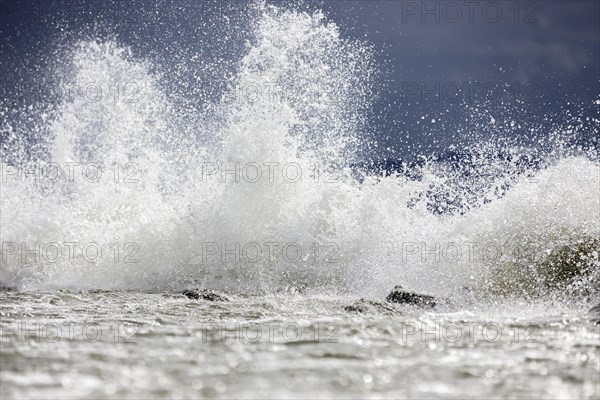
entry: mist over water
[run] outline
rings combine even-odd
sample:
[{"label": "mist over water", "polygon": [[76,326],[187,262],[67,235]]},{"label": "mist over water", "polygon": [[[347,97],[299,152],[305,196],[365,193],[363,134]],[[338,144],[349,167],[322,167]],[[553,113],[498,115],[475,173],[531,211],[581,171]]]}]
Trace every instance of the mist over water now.
[{"label": "mist over water", "polygon": [[26,290],[58,288],[172,290],[198,286],[238,293],[310,292],[348,293],[380,299],[396,284],[445,296],[510,296],[573,299],[597,298],[600,225],[600,169],[596,142],[579,144],[578,132],[597,129],[598,119],[564,116],[564,124],[544,133],[543,151],[530,144],[530,138],[507,140],[504,130],[520,121],[499,120],[490,126],[489,110],[474,110],[487,124],[474,124],[473,133],[485,140],[454,150],[454,155],[415,154],[413,162],[386,174],[369,167],[378,147],[369,130],[370,109],[379,72],[370,44],[344,38],[337,25],[323,13],[256,3],[249,8],[250,23],[244,28],[247,44],[235,60],[198,60],[227,83],[217,91],[201,96],[197,88],[173,83],[169,77],[194,76],[195,70],[171,70],[156,59],[140,57],[114,37],[92,37],[58,46],[50,74],[58,95],[44,104],[33,103],[17,120],[8,117],[19,113],[3,109],[1,218],[3,249],[1,284]]}]

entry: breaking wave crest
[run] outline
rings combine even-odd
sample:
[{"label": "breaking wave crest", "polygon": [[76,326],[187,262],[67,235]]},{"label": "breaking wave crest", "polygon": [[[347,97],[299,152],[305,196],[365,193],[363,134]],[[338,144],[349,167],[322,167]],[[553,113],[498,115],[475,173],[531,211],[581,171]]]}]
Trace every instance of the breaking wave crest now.
[{"label": "breaking wave crest", "polygon": [[495,295],[597,294],[600,226],[600,164],[591,149],[570,150],[557,141],[552,153],[538,154],[523,147],[495,144],[384,167],[363,161],[376,146],[366,132],[376,70],[367,44],[342,38],[338,27],[321,12],[307,12],[258,4],[255,8],[247,46],[225,88],[218,95],[192,100],[180,91],[170,91],[159,65],[136,56],[115,39],[82,40],[55,55],[62,60],[55,69],[60,95],[50,112],[28,109],[30,118],[16,119],[4,110],[2,161],[2,284],[27,289],[49,288],[175,290],[198,285],[223,290],[255,293],[304,290],[350,292],[372,297],[382,296],[396,284],[440,294],[475,291]]}]

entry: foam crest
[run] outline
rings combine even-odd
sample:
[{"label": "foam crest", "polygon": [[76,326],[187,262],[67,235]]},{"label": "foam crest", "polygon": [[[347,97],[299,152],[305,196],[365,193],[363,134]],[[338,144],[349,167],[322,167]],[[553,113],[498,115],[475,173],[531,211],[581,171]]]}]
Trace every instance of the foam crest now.
[{"label": "foam crest", "polygon": [[[547,294],[547,290],[560,288],[558,280],[587,293],[599,268],[597,251],[600,221],[598,161],[584,155],[563,155],[535,167],[519,164],[519,158],[490,159],[473,149],[469,163],[459,160],[451,178],[444,160],[432,159],[407,173],[381,175],[353,169],[369,142],[361,133],[367,121],[364,112],[370,105],[374,69],[369,45],[341,38],[338,27],[320,12],[310,13],[259,4],[247,50],[238,63],[238,72],[222,99],[205,107],[221,110],[222,121],[205,121],[204,130],[194,133],[177,118],[177,106],[153,66],[112,41],[81,41],[70,50],[68,68],[55,73],[74,77],[63,89],[55,117],[47,122],[49,159],[5,163],[1,195],[3,255],[1,283],[31,289],[56,287],[173,290],[197,285],[239,292],[271,292],[285,290],[328,290],[380,297],[396,284],[446,295],[476,291],[502,295]],[[55,182],[39,178],[49,162],[72,174]],[[69,253],[72,242],[78,246]]]}]

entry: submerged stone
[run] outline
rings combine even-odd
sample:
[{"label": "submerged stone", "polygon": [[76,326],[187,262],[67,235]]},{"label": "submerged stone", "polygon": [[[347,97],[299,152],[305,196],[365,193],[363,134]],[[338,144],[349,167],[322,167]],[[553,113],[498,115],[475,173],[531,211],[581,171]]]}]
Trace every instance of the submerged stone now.
[{"label": "submerged stone", "polygon": [[182,294],[191,299],[199,299],[209,301],[229,301],[229,299],[223,295],[204,289],[192,289],[188,290],[184,290]]},{"label": "submerged stone", "polygon": [[386,297],[386,301],[393,303],[411,305],[427,308],[432,308],[438,305],[439,301],[434,296],[422,294],[406,291],[400,285],[396,285],[390,294]]},{"label": "submerged stone", "polygon": [[342,307],[345,311],[353,313],[367,313],[371,312],[378,313],[390,313],[394,311],[393,307],[384,303],[371,300],[367,300],[362,298],[350,305]]}]

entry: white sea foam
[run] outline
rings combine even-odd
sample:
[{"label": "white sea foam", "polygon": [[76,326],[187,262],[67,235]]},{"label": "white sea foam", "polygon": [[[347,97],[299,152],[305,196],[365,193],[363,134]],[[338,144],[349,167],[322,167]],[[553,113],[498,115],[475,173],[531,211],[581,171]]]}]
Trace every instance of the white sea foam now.
[{"label": "white sea foam", "polygon": [[[545,260],[552,251],[600,237],[600,179],[598,162],[584,156],[562,156],[540,171],[521,174],[506,195],[463,213],[431,213],[424,201],[412,201],[430,189],[432,182],[451,189],[442,176],[428,174],[424,180],[408,180],[398,176],[354,176],[351,167],[369,143],[360,133],[366,122],[361,110],[368,108],[373,72],[369,46],[341,38],[338,27],[321,14],[292,11],[262,5],[255,22],[252,40],[223,99],[206,107],[222,110],[222,122],[207,121],[192,136],[176,117],[178,104],[170,99],[150,63],[136,58],[114,41],[81,41],[69,51],[69,69],[54,72],[74,77],[48,126],[48,159],[5,164],[1,191],[3,256],[1,283],[30,289],[64,287],[162,290],[197,285],[235,291],[266,292],[293,289],[348,291],[376,298],[397,284],[445,295],[463,287],[484,288],[494,279],[494,271],[505,267],[529,269]],[[51,162],[74,175],[54,183],[41,178],[42,168]],[[507,177],[490,175],[490,187],[501,187]],[[586,255],[595,269],[599,269],[598,252]],[[39,171],[37,175],[21,173],[28,168]],[[96,251],[99,247],[103,256],[94,263]],[[62,260],[54,260],[57,251],[62,253]],[[481,199],[490,194],[482,189]]]}]

